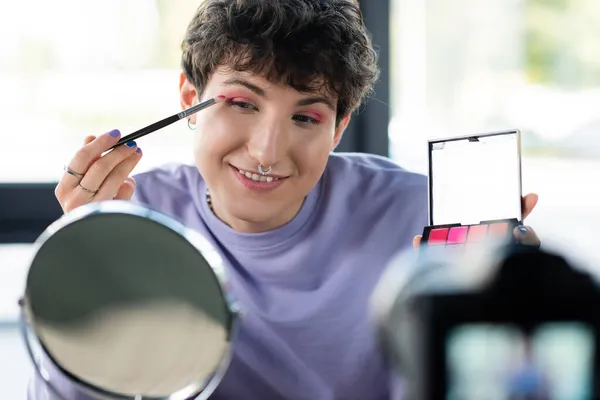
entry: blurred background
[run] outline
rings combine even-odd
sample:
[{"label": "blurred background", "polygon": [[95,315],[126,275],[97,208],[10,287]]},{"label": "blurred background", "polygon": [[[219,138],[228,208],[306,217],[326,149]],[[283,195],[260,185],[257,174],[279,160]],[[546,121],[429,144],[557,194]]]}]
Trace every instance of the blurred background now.
[{"label": "blurred background", "polygon": [[600,249],[594,232],[600,223],[600,185],[596,177],[600,172],[600,2],[593,0],[392,0],[390,73],[392,114],[389,128],[390,156],[406,168],[427,173],[427,152],[425,139],[515,128],[522,130],[523,158],[523,193],[534,192],[541,196],[538,205],[526,223],[533,226],[543,239],[556,241],[567,249],[592,258],[600,268]]},{"label": "blurred background", "polygon": [[[526,223],[535,227],[542,240],[551,241],[600,266],[600,251],[595,234],[600,226],[600,52],[600,2],[595,0],[388,0],[360,1],[370,21],[389,19],[389,29],[379,50],[390,62],[385,66],[389,97],[372,99],[389,109],[388,131],[368,133],[386,136],[386,154],[406,169],[427,173],[426,139],[514,128],[523,132],[523,192],[538,192],[541,202]],[[178,111],[179,41],[200,0],[105,0],[101,2],[74,0],[29,0],[0,5],[0,108],[2,115],[0,158],[0,183],[55,182],[61,177],[63,167],[86,136],[118,128],[125,134]],[[16,330],[17,300],[23,289],[30,244],[0,245],[0,386],[3,399],[24,399],[31,368]],[[191,135],[184,121],[143,139],[144,157],[137,172],[170,162],[192,163]]]}]

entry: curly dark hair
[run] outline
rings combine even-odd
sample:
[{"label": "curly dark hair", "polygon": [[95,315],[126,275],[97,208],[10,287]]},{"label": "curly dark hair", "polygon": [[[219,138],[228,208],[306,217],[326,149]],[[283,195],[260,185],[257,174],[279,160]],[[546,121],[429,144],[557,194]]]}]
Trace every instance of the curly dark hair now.
[{"label": "curly dark hair", "polygon": [[182,45],[182,68],[189,80],[201,93],[212,73],[219,66],[224,65],[236,71],[247,71],[261,75],[271,82],[287,84],[300,92],[314,92],[324,88],[337,98],[337,121],[354,111],[370,93],[379,75],[376,54],[356,0],[205,0],[198,9],[187,29]]}]

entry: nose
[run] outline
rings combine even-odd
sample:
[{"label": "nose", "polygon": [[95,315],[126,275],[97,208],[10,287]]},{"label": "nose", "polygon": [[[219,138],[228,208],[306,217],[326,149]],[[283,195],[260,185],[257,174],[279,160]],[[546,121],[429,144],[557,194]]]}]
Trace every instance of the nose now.
[{"label": "nose", "polygon": [[281,125],[276,122],[264,124],[254,132],[248,146],[249,155],[259,163],[266,170],[275,165],[282,159],[286,151],[286,141],[284,129]]}]

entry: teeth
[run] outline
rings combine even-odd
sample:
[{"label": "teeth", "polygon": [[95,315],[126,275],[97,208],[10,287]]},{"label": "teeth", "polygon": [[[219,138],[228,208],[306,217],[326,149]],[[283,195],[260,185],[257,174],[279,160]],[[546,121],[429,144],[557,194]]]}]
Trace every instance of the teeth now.
[{"label": "teeth", "polygon": [[240,174],[245,176],[245,177],[254,181],[261,182],[270,182],[278,180],[280,178],[276,178],[269,176],[262,176],[255,173],[248,172],[240,169],[238,171]]}]

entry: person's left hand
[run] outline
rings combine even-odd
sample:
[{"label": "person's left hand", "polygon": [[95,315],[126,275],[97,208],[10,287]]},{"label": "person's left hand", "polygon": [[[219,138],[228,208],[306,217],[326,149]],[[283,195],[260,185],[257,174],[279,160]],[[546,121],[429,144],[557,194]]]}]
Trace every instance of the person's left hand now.
[{"label": "person's left hand", "polygon": [[[540,241],[534,230],[528,226],[517,226],[514,231],[513,234],[519,242],[528,245],[540,246]],[[530,193],[523,197],[523,219],[525,219],[534,209],[538,201],[538,194]],[[418,235],[413,238],[413,247],[418,248],[420,244],[422,236]]]}]

